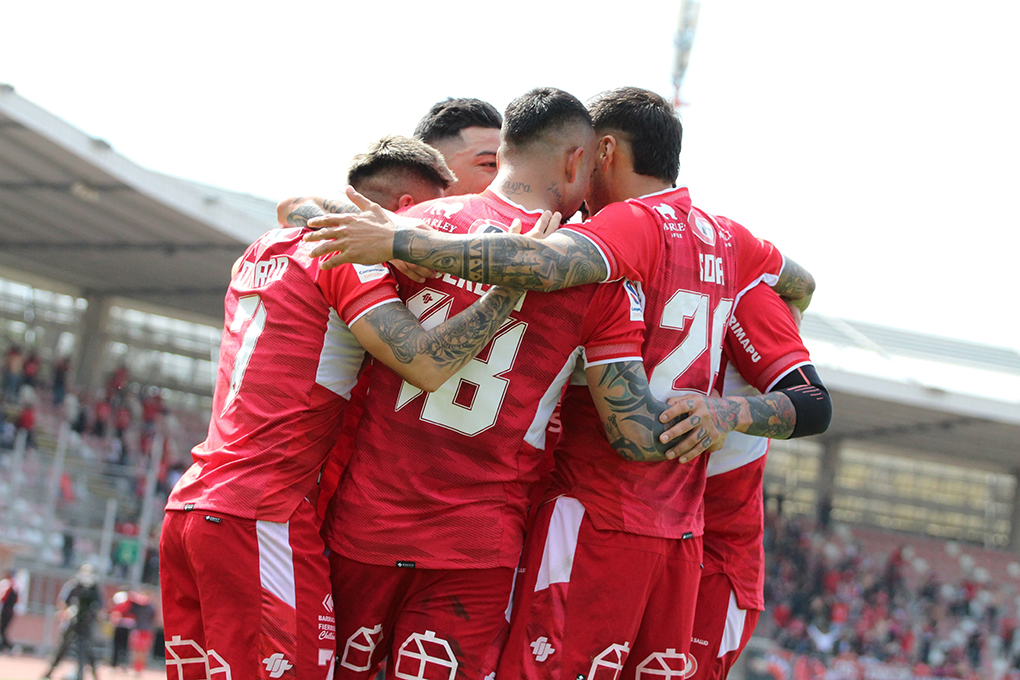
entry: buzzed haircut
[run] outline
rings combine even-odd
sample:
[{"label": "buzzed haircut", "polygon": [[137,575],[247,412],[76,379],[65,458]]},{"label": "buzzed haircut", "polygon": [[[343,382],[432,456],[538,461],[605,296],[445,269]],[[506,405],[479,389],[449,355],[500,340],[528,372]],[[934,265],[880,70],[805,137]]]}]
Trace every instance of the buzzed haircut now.
[{"label": "buzzed haircut", "polygon": [[505,146],[520,148],[535,140],[545,132],[558,130],[567,125],[576,124],[592,127],[592,119],[586,107],[574,96],[558,88],[543,87],[534,89],[518,97],[509,104],[504,115],[504,123],[501,135],[501,141]]},{"label": "buzzed haircut", "polygon": [[504,120],[497,109],[487,102],[473,98],[448,98],[445,100],[434,104],[418,124],[413,134],[415,138],[429,144],[456,136],[465,128],[474,127],[493,129],[500,129]]},{"label": "buzzed haircut", "polygon": [[347,183],[357,188],[360,182],[387,172],[399,172],[412,176],[425,183],[447,190],[456,179],[439,152],[422,141],[399,135],[389,135],[371,145],[367,152],[354,157],[348,171]]},{"label": "buzzed haircut", "polygon": [[636,87],[622,87],[599,94],[589,102],[588,107],[597,133],[617,132],[623,136],[631,148],[635,173],[653,177],[675,184],[679,171],[679,160],[682,138],[682,124],[672,105],[656,93]]}]

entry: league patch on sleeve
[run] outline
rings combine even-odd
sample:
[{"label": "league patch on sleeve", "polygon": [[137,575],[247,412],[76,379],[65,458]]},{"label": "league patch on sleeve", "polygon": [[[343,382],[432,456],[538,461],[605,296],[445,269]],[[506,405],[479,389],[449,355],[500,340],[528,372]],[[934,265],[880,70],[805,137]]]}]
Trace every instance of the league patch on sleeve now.
[{"label": "league patch on sleeve", "polygon": [[362,283],[368,283],[372,281],[380,279],[386,276],[389,272],[388,268],[384,265],[380,264],[368,266],[368,265],[353,264],[354,269]]},{"label": "league patch on sleeve", "polygon": [[630,303],[630,320],[635,321],[644,321],[643,315],[645,304],[645,299],[640,282],[635,283],[626,278],[624,281],[624,287],[628,295]]}]

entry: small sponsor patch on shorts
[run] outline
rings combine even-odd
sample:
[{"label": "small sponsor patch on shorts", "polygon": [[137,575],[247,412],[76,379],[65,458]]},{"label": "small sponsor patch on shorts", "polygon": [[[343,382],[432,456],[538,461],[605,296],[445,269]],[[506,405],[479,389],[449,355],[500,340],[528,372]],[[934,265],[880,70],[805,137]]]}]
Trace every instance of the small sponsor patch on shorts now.
[{"label": "small sponsor patch on shorts", "polygon": [[195,505],[194,503],[186,503],[182,508],[186,511],[190,511],[194,509]]},{"label": "small sponsor patch on shorts", "polygon": [[693,532],[686,532],[682,535],[682,539],[684,540],[689,539],[694,537]]},{"label": "small sponsor patch on shorts", "polygon": [[203,517],[207,521],[215,523],[221,523],[222,519],[221,518],[209,515],[207,515]]},{"label": "small sponsor patch on shorts", "polygon": [[399,560],[394,564],[399,568],[408,568],[413,569],[416,567],[416,563],[413,561],[405,561]]}]

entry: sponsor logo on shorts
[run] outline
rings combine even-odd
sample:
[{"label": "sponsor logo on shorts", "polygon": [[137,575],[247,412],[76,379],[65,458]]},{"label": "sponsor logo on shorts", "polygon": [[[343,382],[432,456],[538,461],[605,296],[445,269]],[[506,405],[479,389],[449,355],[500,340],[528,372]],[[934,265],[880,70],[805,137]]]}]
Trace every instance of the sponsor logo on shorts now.
[{"label": "sponsor logo on shorts", "polygon": [[413,561],[409,561],[399,560],[395,562],[395,566],[399,568],[409,568],[413,569],[416,567],[416,563]]},{"label": "sponsor logo on shorts", "polygon": [[621,644],[612,644],[594,658],[588,674],[589,680],[618,680],[620,676],[629,652],[629,640]]},{"label": "sponsor logo on shorts", "polygon": [[[182,639],[180,635],[175,635],[170,640],[165,642],[167,673],[168,678],[182,679],[186,677],[200,677],[194,674],[197,666],[204,666],[204,676],[199,670],[202,680],[232,680],[230,665],[216,652],[212,649],[206,651],[192,639]],[[176,674],[172,673],[171,668],[176,668]]]},{"label": "sponsor logo on shorts", "polygon": [[669,648],[664,652],[655,652],[651,654],[638,665],[635,672],[635,680],[683,680],[692,676],[697,668],[692,655],[677,652],[674,648]]},{"label": "sponsor logo on shorts", "polygon": [[333,600],[332,595],[328,593],[323,600],[322,604],[326,611],[332,614],[334,611],[334,604]]},{"label": "sponsor logo on shorts", "polygon": [[692,637],[692,642],[703,646],[708,646],[709,642],[706,640],[695,637]]},{"label": "sponsor logo on shorts", "polygon": [[380,622],[371,628],[365,627],[360,628],[348,638],[340,665],[345,668],[358,672],[368,671],[372,666],[372,656],[382,636],[382,626]]},{"label": "sponsor logo on shorts", "polygon": [[552,654],[556,651],[548,642],[547,637],[543,636],[530,643],[536,662],[543,662]]},{"label": "sponsor logo on shorts", "polygon": [[282,653],[278,652],[261,661],[265,665],[270,678],[281,678],[286,671],[292,669],[293,665],[287,661]]},{"label": "sponsor logo on shorts", "polygon": [[435,635],[433,631],[428,630],[423,634],[414,632],[403,642],[398,650],[394,671],[394,676],[400,680],[454,680],[458,666],[458,662],[448,641]]}]

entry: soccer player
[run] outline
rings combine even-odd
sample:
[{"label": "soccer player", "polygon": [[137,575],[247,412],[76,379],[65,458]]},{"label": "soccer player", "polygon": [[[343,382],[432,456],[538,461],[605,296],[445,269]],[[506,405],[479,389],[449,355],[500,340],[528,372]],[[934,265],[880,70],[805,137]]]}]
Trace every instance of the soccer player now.
[{"label": "soccer player", "polygon": [[486,189],[497,174],[496,156],[500,141],[501,115],[491,104],[475,98],[449,98],[433,105],[415,128],[414,137],[437,149],[444,157],[457,179],[446,192],[447,196],[480,193]]},{"label": "soccer player", "polygon": [[[194,464],[176,485],[167,505],[160,546],[163,606],[168,662],[183,663],[176,650],[189,647],[207,669],[226,670],[235,678],[331,678],[335,650],[333,608],[325,550],[310,500],[323,462],[335,442],[348,397],[368,352],[417,388],[431,393],[489,342],[520,298],[520,293],[494,287],[459,314],[425,330],[401,302],[392,276],[386,267],[351,266],[328,271],[320,271],[301,238],[308,228],[285,228],[272,230],[254,242],[235,266],[225,300],[225,324],[208,438],[193,450]],[[431,152],[436,178],[449,177],[440,157],[418,141],[406,140]],[[417,190],[412,181],[399,194]],[[431,192],[442,195],[441,180]],[[413,163],[404,177],[415,176]]]},{"label": "soccer player", "polygon": [[[734,429],[756,435],[789,436],[796,414],[789,397],[783,393],[725,400],[686,396],[682,402],[689,416],[664,437],[683,436],[670,452],[691,465],[633,464],[615,453],[630,446],[634,460],[657,460],[657,451],[629,437],[626,419],[607,419],[604,407],[578,387],[568,390],[562,409],[563,434],[551,486],[524,555],[514,627],[498,673],[507,677],[555,677],[561,673],[592,677],[601,667],[633,679],[640,669],[686,662],[699,579],[705,461],[694,457],[717,446]],[[610,386],[639,369],[650,374],[651,396],[659,400],[691,393],[708,395],[716,378],[726,324],[739,294],[764,279],[806,305],[813,284],[805,272],[736,223],[693,208],[686,187],[675,188],[682,128],[670,105],[657,95],[633,87],[603,93],[590,107],[599,140],[588,206],[596,216],[583,225],[568,227],[537,243],[507,235],[459,235],[386,227],[360,216],[319,218],[318,225],[343,225],[312,238],[338,240],[315,249],[320,254],[342,250],[336,261],[378,261],[396,257],[471,280],[512,282],[529,289],[555,290],[587,282],[628,278],[639,283],[648,327],[643,346],[644,360],[606,365],[595,381]],[[556,192],[556,184],[511,186],[524,194]],[[632,401],[639,397],[619,387],[617,398]],[[600,415],[611,446],[598,431]]]},{"label": "soccer player", "polygon": [[[580,356],[591,370],[639,357],[642,322],[636,291],[620,282],[526,296],[486,350],[435,393],[425,394],[382,366],[373,371],[353,455],[326,522],[337,619],[337,678],[370,678],[381,660],[390,654],[390,678],[485,677],[494,672],[507,624],[506,614],[522,545],[528,493],[537,476],[548,420]],[[484,193],[427,202],[403,212],[404,216],[424,219],[436,231],[463,234],[503,231],[516,218],[529,228],[545,210],[576,211],[587,188],[595,138],[587,110],[575,97],[553,88],[540,88],[518,98],[507,108],[501,142],[501,169],[496,181]],[[401,294],[426,327],[472,301],[486,288],[451,275],[418,284],[401,279]],[[659,407],[644,416],[653,423]]]},{"label": "soccer player", "polygon": [[[704,563],[698,595],[691,648],[693,680],[723,680],[750,638],[764,608],[764,574],[762,482],[769,440],[736,433],[729,435],[723,448],[710,454],[704,497]],[[723,396],[754,395],[782,389],[794,398],[797,416],[792,438],[806,431],[816,434],[825,431],[831,418],[832,404],[798,332],[796,307],[789,308],[763,283],[744,294],[724,341]]]}]

